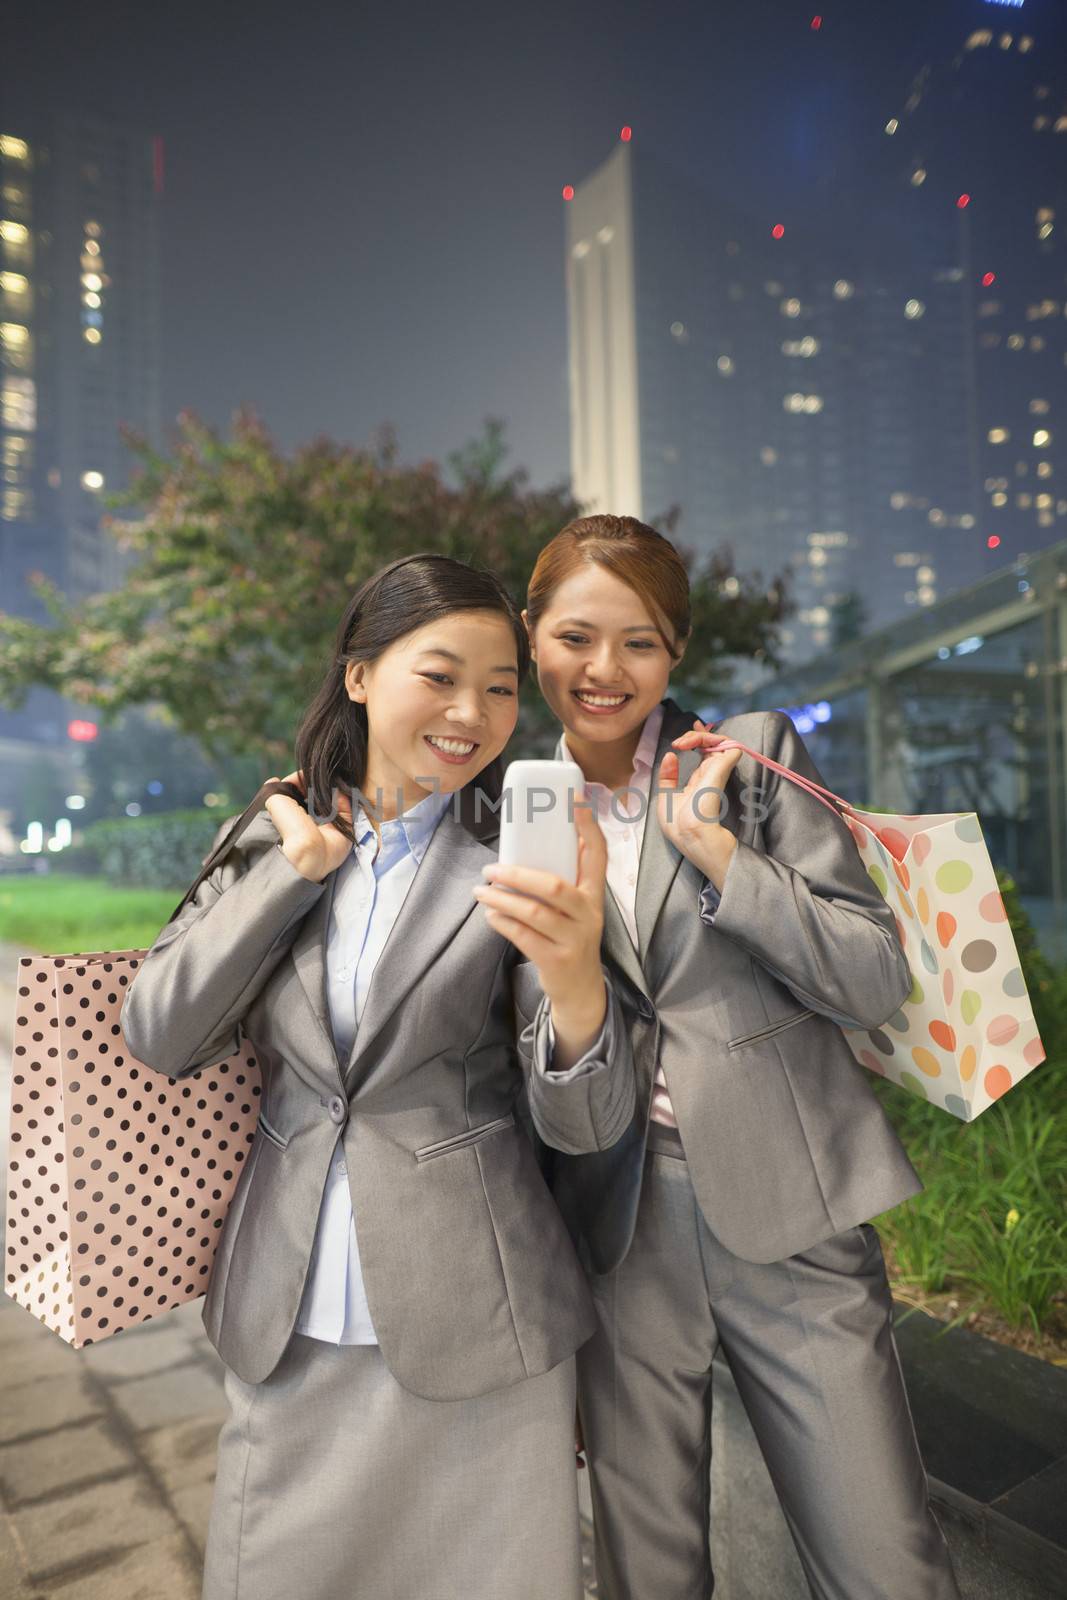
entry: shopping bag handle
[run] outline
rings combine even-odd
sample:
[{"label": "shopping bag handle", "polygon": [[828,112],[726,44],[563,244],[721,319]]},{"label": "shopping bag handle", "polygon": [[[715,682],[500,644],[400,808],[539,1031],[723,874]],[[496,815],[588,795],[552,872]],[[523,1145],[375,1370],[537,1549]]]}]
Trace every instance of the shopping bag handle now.
[{"label": "shopping bag handle", "polygon": [[283,780],[273,779],[262,784],[250,803],[235,821],[232,827],[205,860],[201,871],[182,899],[168,918],[168,924],[175,919],[194,896],[202,883],[225,857],[262,807],[265,799],[274,794],[283,793],[295,799],[306,808],[306,796],[297,784]]},{"label": "shopping bag handle", "polygon": [[[855,814],[855,808],[848,802],[824,786],[792,770],[730,735],[722,735],[720,744],[715,745],[714,750],[727,750],[731,748],[739,748],[760,763],[788,779],[797,786],[806,790],[830,809],[840,816],[831,800],[849,812]],[[704,731],[713,732],[710,728]]]}]

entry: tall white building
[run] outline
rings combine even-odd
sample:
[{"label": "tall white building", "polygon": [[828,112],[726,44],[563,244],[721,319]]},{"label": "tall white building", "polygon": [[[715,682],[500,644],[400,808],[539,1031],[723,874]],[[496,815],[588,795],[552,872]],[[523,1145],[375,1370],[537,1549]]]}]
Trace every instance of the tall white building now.
[{"label": "tall white building", "polygon": [[630,144],[620,143],[612,157],[577,190],[567,209],[567,280],[572,482],[576,497],[591,510],[643,516],[645,509],[642,490],[634,222]]}]

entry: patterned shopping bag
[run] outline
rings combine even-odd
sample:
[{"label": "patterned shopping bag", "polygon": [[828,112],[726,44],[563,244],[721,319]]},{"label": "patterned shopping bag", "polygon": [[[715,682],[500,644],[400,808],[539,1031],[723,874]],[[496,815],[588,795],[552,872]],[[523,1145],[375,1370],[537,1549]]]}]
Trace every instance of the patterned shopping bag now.
[{"label": "patterned shopping bag", "polygon": [[977,813],[891,814],[859,810],[826,788],[724,734],[721,749],[737,746],[835,810],[840,807],[868,873],[891,908],[913,978],[912,990],[898,1011],[879,1029],[841,1028],[856,1060],[866,1067],[970,1123],[1045,1059],[1012,932]]},{"label": "patterned shopping bag", "polygon": [[846,820],[869,874],[889,904],[913,975],[913,988],[902,1006],[880,1029],[842,1029],[857,1061],[966,1121],[972,1121],[1045,1059],[1017,950],[977,814],[891,815],[850,809]]},{"label": "patterned shopping bag", "polygon": [[[124,995],[147,952],[138,950],[21,958],[17,986],[8,1172],[6,1293],[77,1349],[205,1293],[226,1212],[254,1137],[261,1085],[256,1053],[247,1042],[227,1059],[182,1080],[170,1079],[130,1057],[118,1021]],[[201,873],[169,918],[172,922],[259,811],[267,795],[282,792],[304,801],[295,785],[268,781],[205,860]]]},{"label": "patterned shopping bag", "polygon": [[223,1219],[254,1134],[260,1089],[259,1065],[250,1046],[190,1079],[174,1081],[134,1061],[126,1050],[118,1022],[122,1001],[145,951],[21,958],[18,975],[8,1173],[6,1293],[77,1349],[205,1293]]}]

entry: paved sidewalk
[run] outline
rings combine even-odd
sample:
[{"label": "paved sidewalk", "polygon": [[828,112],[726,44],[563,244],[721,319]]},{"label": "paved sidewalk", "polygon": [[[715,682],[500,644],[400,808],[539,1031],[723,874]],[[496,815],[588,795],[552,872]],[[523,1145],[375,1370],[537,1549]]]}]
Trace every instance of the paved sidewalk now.
[{"label": "paved sidewalk", "polygon": [[[0,1600],[194,1600],[199,1600],[202,1554],[212,1490],[218,1432],[226,1412],[220,1362],[202,1329],[202,1299],[94,1346],[76,1352],[3,1294],[0,1309]],[[19,950],[0,944],[0,1141],[5,1173],[10,1085],[10,1035],[15,1007]]]}]

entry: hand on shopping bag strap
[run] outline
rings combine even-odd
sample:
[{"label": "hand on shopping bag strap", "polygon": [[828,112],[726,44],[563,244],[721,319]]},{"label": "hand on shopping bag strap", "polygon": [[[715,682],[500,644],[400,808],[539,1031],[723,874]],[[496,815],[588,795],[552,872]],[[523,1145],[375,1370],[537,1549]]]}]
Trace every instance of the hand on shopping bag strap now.
[{"label": "hand on shopping bag strap", "polygon": [[[740,759],[742,751],[728,736],[714,734],[702,726],[695,728],[675,739],[661,761],[656,785],[658,818],[664,835],[720,889],[730,857],[736,848],[736,839],[720,822],[721,799],[727,780]],[[698,749],[704,756],[685,785],[680,782],[678,752]]]},{"label": "hand on shopping bag strap", "polygon": [[[281,837],[282,852],[297,870],[310,881],[321,882],[345,860],[352,847],[351,842],[333,822],[318,823],[296,799],[282,793],[276,793],[267,797],[264,803]],[[350,823],[352,819],[350,799],[339,789],[335,789],[334,796],[338,812]],[[293,772],[283,780],[271,779],[293,784],[307,794],[302,772]]]}]

